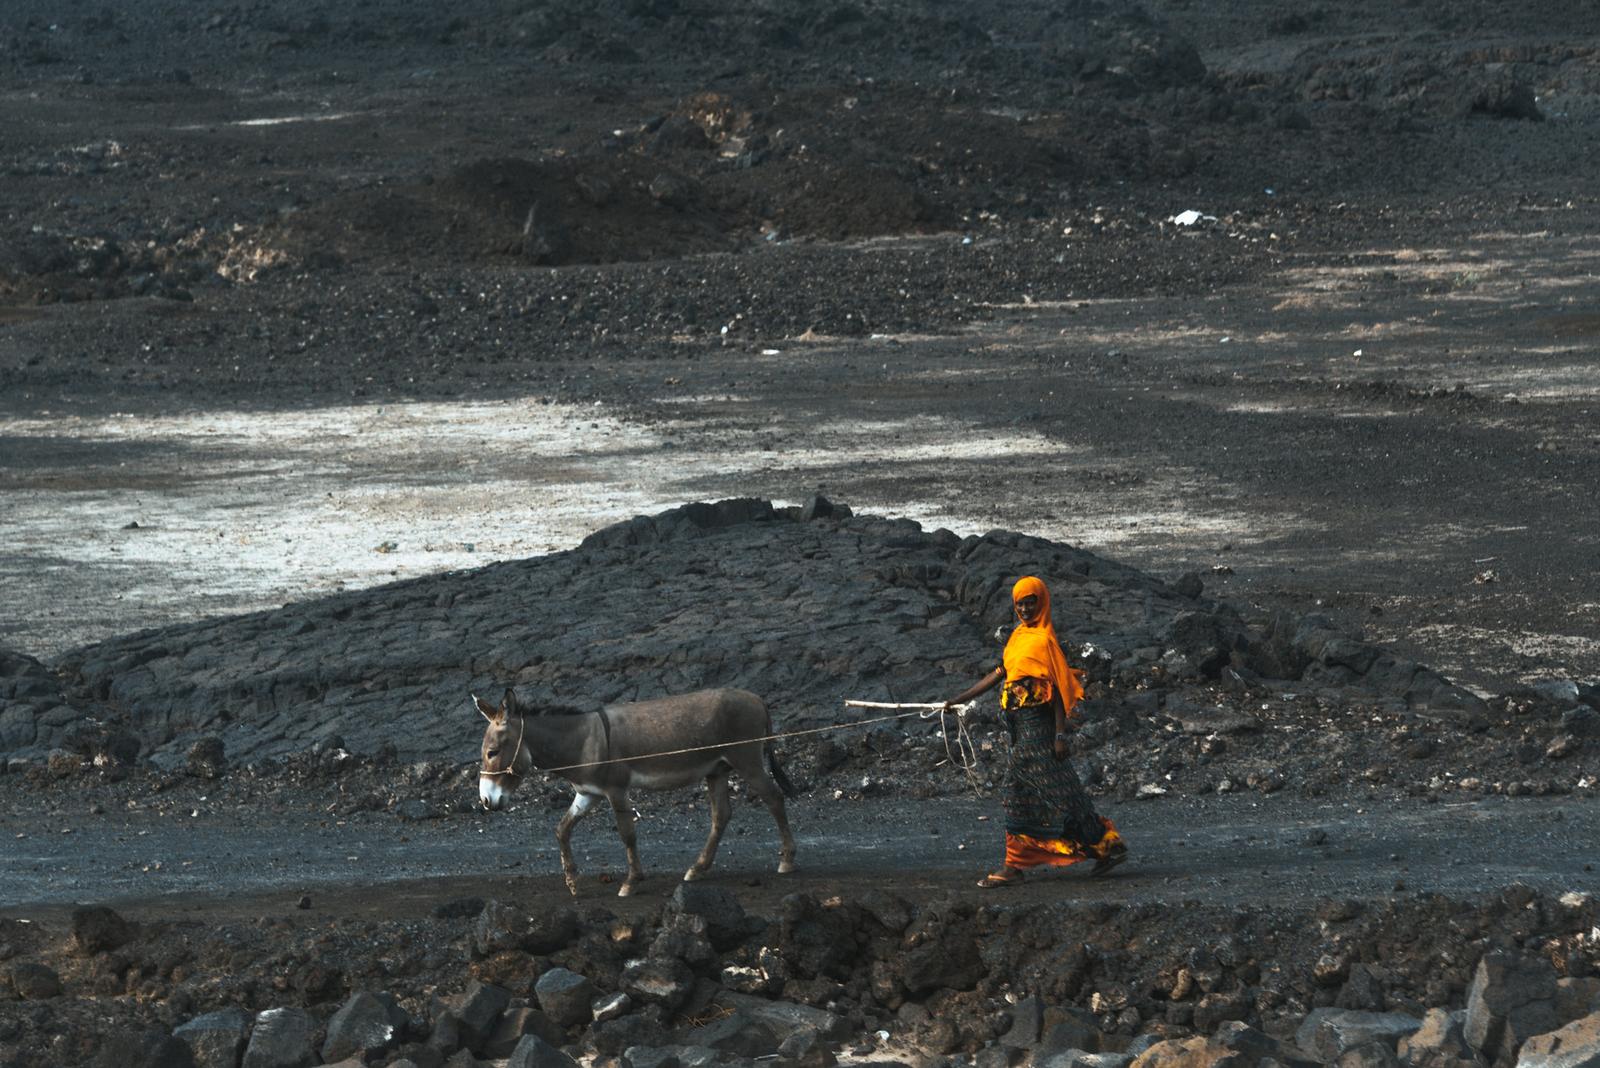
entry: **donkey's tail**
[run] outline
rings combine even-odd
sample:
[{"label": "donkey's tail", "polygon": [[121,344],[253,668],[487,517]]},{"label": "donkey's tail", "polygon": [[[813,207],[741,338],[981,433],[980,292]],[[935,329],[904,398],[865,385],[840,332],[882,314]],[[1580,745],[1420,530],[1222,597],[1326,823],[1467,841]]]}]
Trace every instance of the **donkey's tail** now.
[{"label": "donkey's tail", "polygon": [[788,777],[777,760],[771,744],[765,746],[765,753],[768,769],[773,779],[786,797],[792,799],[798,796],[799,792],[795,785]]}]

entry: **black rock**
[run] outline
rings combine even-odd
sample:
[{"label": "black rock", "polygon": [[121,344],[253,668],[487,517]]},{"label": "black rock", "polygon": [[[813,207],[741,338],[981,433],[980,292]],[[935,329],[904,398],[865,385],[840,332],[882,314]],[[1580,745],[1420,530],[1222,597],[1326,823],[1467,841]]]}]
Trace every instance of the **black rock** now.
[{"label": "black rock", "polygon": [[328,1022],[326,1039],[321,1050],[322,1060],[331,1063],[353,1056],[370,1059],[399,1045],[407,1019],[392,1000],[364,991],[356,991]]},{"label": "black rock", "polygon": [[117,949],[133,939],[133,930],[130,924],[114,910],[104,906],[74,908],[71,919],[73,941],[80,952],[90,954]]},{"label": "black rock", "polygon": [[705,934],[717,950],[726,951],[741,942],[748,932],[749,921],[743,906],[732,892],[724,888],[700,882],[683,882],[678,884],[667,904],[668,913],[701,918],[705,924]]},{"label": "black rock", "polygon": [[207,736],[196,741],[189,750],[187,757],[187,769],[190,775],[206,779],[217,779],[226,773],[228,766],[223,739],[215,736]]}]

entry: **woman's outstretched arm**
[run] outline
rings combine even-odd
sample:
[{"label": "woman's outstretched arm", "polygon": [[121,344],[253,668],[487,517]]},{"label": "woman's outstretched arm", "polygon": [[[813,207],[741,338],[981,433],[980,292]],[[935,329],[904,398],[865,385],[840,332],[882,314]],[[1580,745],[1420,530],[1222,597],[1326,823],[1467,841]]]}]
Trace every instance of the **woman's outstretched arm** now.
[{"label": "woman's outstretched arm", "polygon": [[944,703],[946,708],[969,701],[989,691],[1001,682],[1005,676],[1004,668],[996,668],[976,684],[961,694]]}]

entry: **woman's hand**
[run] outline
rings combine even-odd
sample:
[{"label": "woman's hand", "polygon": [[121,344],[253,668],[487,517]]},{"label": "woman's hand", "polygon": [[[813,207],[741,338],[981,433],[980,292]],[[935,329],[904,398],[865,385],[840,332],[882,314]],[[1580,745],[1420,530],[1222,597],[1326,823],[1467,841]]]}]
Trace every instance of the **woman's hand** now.
[{"label": "woman's hand", "polygon": [[1054,745],[1054,754],[1055,758],[1058,762],[1067,759],[1069,752],[1068,741],[1066,735],[1058,733],[1055,738]]}]

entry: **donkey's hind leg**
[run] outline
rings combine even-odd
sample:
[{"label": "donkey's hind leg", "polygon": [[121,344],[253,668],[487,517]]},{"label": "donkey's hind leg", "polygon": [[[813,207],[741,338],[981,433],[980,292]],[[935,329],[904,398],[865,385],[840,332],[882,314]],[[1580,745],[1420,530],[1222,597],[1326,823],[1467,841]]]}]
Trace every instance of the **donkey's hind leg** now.
[{"label": "donkey's hind leg", "polygon": [[570,837],[575,826],[587,813],[595,801],[595,796],[580,791],[575,794],[573,802],[560,821],[556,833],[565,883],[573,897],[578,894],[578,871],[572,856],[570,844]]},{"label": "donkey's hind leg", "polygon": [[626,851],[628,873],[618,893],[622,897],[630,896],[637,885],[645,878],[637,851],[634,811],[625,789],[607,791],[607,796],[613,809],[618,832]]},{"label": "donkey's hind leg", "polygon": [[711,814],[711,825],[708,839],[698,858],[684,875],[684,881],[692,881],[705,875],[712,866],[721,839],[731,814],[728,773],[725,767],[720,767],[706,778]]},{"label": "donkey's hind leg", "polygon": [[749,788],[764,802],[771,812],[780,834],[781,839],[779,873],[786,874],[795,871],[795,844],[787,821],[784,792],[768,773],[766,768],[758,766],[747,778]]}]

